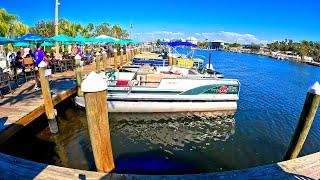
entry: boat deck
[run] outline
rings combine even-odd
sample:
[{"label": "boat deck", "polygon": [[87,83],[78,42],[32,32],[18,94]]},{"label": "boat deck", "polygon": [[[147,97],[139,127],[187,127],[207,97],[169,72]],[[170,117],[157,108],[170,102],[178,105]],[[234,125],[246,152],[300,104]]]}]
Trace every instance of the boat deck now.
[{"label": "boat deck", "polygon": [[158,55],[160,54],[153,53],[149,53],[145,52],[145,53],[135,55],[134,58],[145,59],[156,59],[163,60],[161,56]]}]

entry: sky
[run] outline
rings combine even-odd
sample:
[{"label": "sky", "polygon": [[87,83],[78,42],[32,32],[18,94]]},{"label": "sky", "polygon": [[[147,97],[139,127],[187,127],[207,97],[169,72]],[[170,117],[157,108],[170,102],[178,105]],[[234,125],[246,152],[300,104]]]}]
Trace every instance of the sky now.
[{"label": "sky", "polygon": [[[129,30],[129,25],[133,23],[133,28],[131,32],[131,38],[143,41],[149,41],[155,39],[166,39],[194,37],[201,40],[219,40],[227,42],[250,43],[267,43],[277,40],[292,39],[296,41],[304,40],[320,41],[320,0],[222,0],[218,1],[214,0],[159,0],[155,1],[149,0],[115,0],[111,1],[107,0],[60,0],[59,13],[59,18],[65,18],[72,21],[84,24],[84,25],[90,22],[96,24],[107,22],[111,24],[117,24]],[[55,0],[0,0],[0,8],[5,8],[9,13],[17,14],[22,22],[30,26],[41,20],[54,20],[54,8]]]}]

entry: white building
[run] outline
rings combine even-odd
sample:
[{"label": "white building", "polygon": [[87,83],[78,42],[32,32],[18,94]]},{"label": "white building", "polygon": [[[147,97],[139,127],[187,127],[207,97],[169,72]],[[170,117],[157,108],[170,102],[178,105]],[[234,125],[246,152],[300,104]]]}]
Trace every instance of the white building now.
[{"label": "white building", "polygon": [[187,40],[186,41],[191,43],[197,45],[198,41],[199,40],[194,37],[189,37],[185,39]]}]

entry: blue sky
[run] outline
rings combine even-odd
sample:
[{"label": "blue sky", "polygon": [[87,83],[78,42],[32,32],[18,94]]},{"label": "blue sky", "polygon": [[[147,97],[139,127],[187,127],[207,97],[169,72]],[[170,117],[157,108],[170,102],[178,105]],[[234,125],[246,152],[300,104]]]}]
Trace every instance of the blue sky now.
[{"label": "blue sky", "polygon": [[[221,40],[229,42],[238,42],[242,43],[257,42],[268,42],[276,40],[281,40],[286,38],[293,39],[298,41],[304,39],[316,41],[320,41],[320,0],[267,0],[263,1],[259,0],[222,0],[218,1],[212,0],[161,0],[157,1],[137,0],[123,0],[119,1],[95,0],[60,0],[60,18],[66,18],[70,20],[84,24],[91,22],[95,24],[106,22],[113,24],[118,24],[128,29],[131,22],[134,26],[132,33],[132,37],[139,40],[149,40],[157,38],[185,38],[189,36],[193,36],[199,39]],[[38,20],[53,20],[54,16],[54,4],[55,0],[0,0],[0,8],[4,8],[11,13],[17,14],[23,22],[30,26],[34,25]]]}]

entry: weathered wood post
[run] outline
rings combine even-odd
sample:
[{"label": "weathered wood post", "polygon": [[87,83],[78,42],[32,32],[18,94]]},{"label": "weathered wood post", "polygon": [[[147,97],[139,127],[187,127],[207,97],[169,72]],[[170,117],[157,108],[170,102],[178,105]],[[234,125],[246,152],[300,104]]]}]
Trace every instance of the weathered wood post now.
[{"label": "weathered wood post", "polygon": [[173,66],[174,62],[174,59],[172,54],[169,54],[169,59],[168,64],[169,66]]},{"label": "weathered wood post", "polygon": [[46,63],[42,62],[39,65],[39,72],[41,88],[43,96],[44,102],[45,112],[48,119],[49,128],[51,133],[58,133],[58,127],[56,119],[57,112],[56,111],[53,104],[48,80],[46,76]]},{"label": "weathered wood post", "polygon": [[80,63],[81,59],[81,56],[77,54],[75,57],[76,73],[76,78],[77,92],[77,96],[81,97],[83,96],[83,92],[81,91],[82,75],[82,68]]},{"label": "weathered wood post", "polygon": [[120,52],[120,66],[122,66],[124,64],[123,59],[124,61],[123,53],[123,49],[121,47]]},{"label": "weathered wood post", "polygon": [[96,72],[99,73],[100,73],[101,69],[101,61],[100,52],[96,52]]},{"label": "weathered wood post", "polygon": [[113,157],[111,140],[110,136],[109,121],[108,117],[107,94],[107,84],[105,74],[102,72],[98,74],[95,72],[91,72],[86,79],[82,82],[81,88],[84,93],[85,101],[86,112],[89,132],[91,143],[93,153],[97,171],[102,172],[110,172],[114,170],[115,166]]},{"label": "weathered wood post", "polygon": [[301,115],[296,128],[290,144],[285,156],[284,160],[294,159],[297,158],[301,150],[306,139],[317,111],[319,105],[320,99],[320,86],[318,81],[314,85],[309,88]]},{"label": "weathered wood post", "polygon": [[101,70],[104,71],[107,69],[107,56],[106,51],[102,51],[102,66]]},{"label": "weathered wood post", "polygon": [[128,48],[126,51],[126,52],[128,55],[128,62],[130,62],[132,60],[131,49],[132,48]]},{"label": "weathered wood post", "polygon": [[114,68],[117,69],[118,62],[117,58],[118,60],[117,49],[114,49]]},{"label": "weathered wood post", "polygon": [[128,46],[126,49],[126,65],[130,60],[129,59],[129,55]]}]

